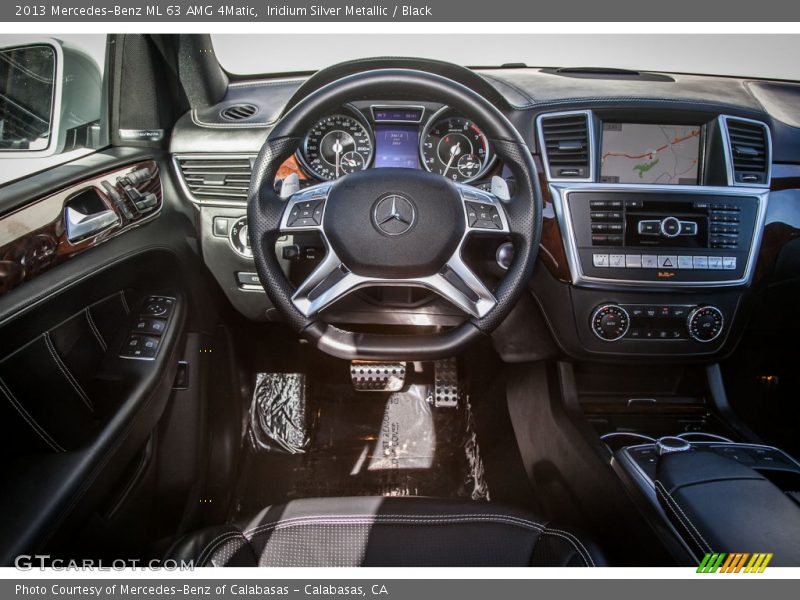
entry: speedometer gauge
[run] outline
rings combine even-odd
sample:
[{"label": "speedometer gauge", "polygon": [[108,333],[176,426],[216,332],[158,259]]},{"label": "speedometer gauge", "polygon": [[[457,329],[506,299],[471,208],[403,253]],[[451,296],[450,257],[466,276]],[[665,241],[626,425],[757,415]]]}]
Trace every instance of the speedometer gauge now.
[{"label": "speedometer gauge", "polygon": [[473,181],[485,172],[490,162],[490,152],[487,138],[473,121],[452,113],[449,109],[444,109],[433,116],[423,133],[420,144],[420,154],[424,165],[427,170],[444,176],[455,181],[464,182]]},{"label": "speedometer gauge", "polygon": [[366,127],[355,117],[340,114],[325,117],[316,123],[307,133],[303,146],[302,158],[305,166],[320,179],[329,180],[335,179],[345,174],[365,169],[372,159],[373,149],[372,138]]}]

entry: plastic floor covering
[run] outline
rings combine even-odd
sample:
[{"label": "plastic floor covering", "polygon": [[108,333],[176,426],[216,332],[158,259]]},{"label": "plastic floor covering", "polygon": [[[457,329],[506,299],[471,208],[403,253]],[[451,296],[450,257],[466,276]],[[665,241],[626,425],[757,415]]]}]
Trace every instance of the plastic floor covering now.
[{"label": "plastic floor covering", "polygon": [[251,514],[268,505],[306,497],[375,495],[457,497],[488,501],[489,495],[468,398],[463,399],[457,408],[438,408],[433,405],[433,386],[413,383],[397,393],[356,392],[349,385],[337,384],[310,385],[303,374],[257,374],[248,422],[245,459],[240,474],[233,516]]}]

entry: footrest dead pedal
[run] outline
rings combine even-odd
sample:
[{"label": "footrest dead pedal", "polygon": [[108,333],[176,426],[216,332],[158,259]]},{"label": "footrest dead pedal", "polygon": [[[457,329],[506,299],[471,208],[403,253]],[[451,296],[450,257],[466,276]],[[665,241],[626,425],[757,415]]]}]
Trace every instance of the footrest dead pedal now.
[{"label": "footrest dead pedal", "polygon": [[457,407],[461,394],[458,383],[458,374],[457,361],[454,357],[449,359],[437,360],[434,364],[434,407],[449,408]]},{"label": "footrest dead pedal", "polygon": [[386,392],[398,392],[404,387],[406,372],[406,363],[395,362],[352,361],[350,368],[351,379],[355,391]]}]

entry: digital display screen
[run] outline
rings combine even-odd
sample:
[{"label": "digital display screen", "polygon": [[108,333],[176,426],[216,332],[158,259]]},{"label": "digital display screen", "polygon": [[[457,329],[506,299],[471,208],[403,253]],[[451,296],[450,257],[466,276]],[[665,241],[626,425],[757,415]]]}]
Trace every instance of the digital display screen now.
[{"label": "digital display screen", "polygon": [[376,122],[386,121],[397,122],[412,122],[417,123],[421,121],[422,113],[422,109],[408,108],[391,108],[383,107],[381,108],[373,108],[373,117]]},{"label": "digital display screen", "polygon": [[415,169],[419,168],[419,150],[418,146],[419,136],[419,130],[418,126],[400,125],[376,125],[374,129],[375,139],[375,160],[374,167],[379,168],[385,167],[408,168]]},{"label": "digital display screen", "polygon": [[698,125],[646,124],[604,122],[603,127],[601,169],[601,182],[614,183],[662,184],[669,185],[697,185],[700,169],[700,147],[703,127]]}]

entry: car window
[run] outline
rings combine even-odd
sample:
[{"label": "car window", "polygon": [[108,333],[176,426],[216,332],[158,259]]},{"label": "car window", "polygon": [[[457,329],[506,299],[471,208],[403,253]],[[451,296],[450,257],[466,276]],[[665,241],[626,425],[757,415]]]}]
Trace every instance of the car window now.
[{"label": "car window", "polygon": [[58,38],[0,35],[0,185],[82,156],[107,145],[107,129],[102,116],[103,84],[107,35],[71,35]]}]

